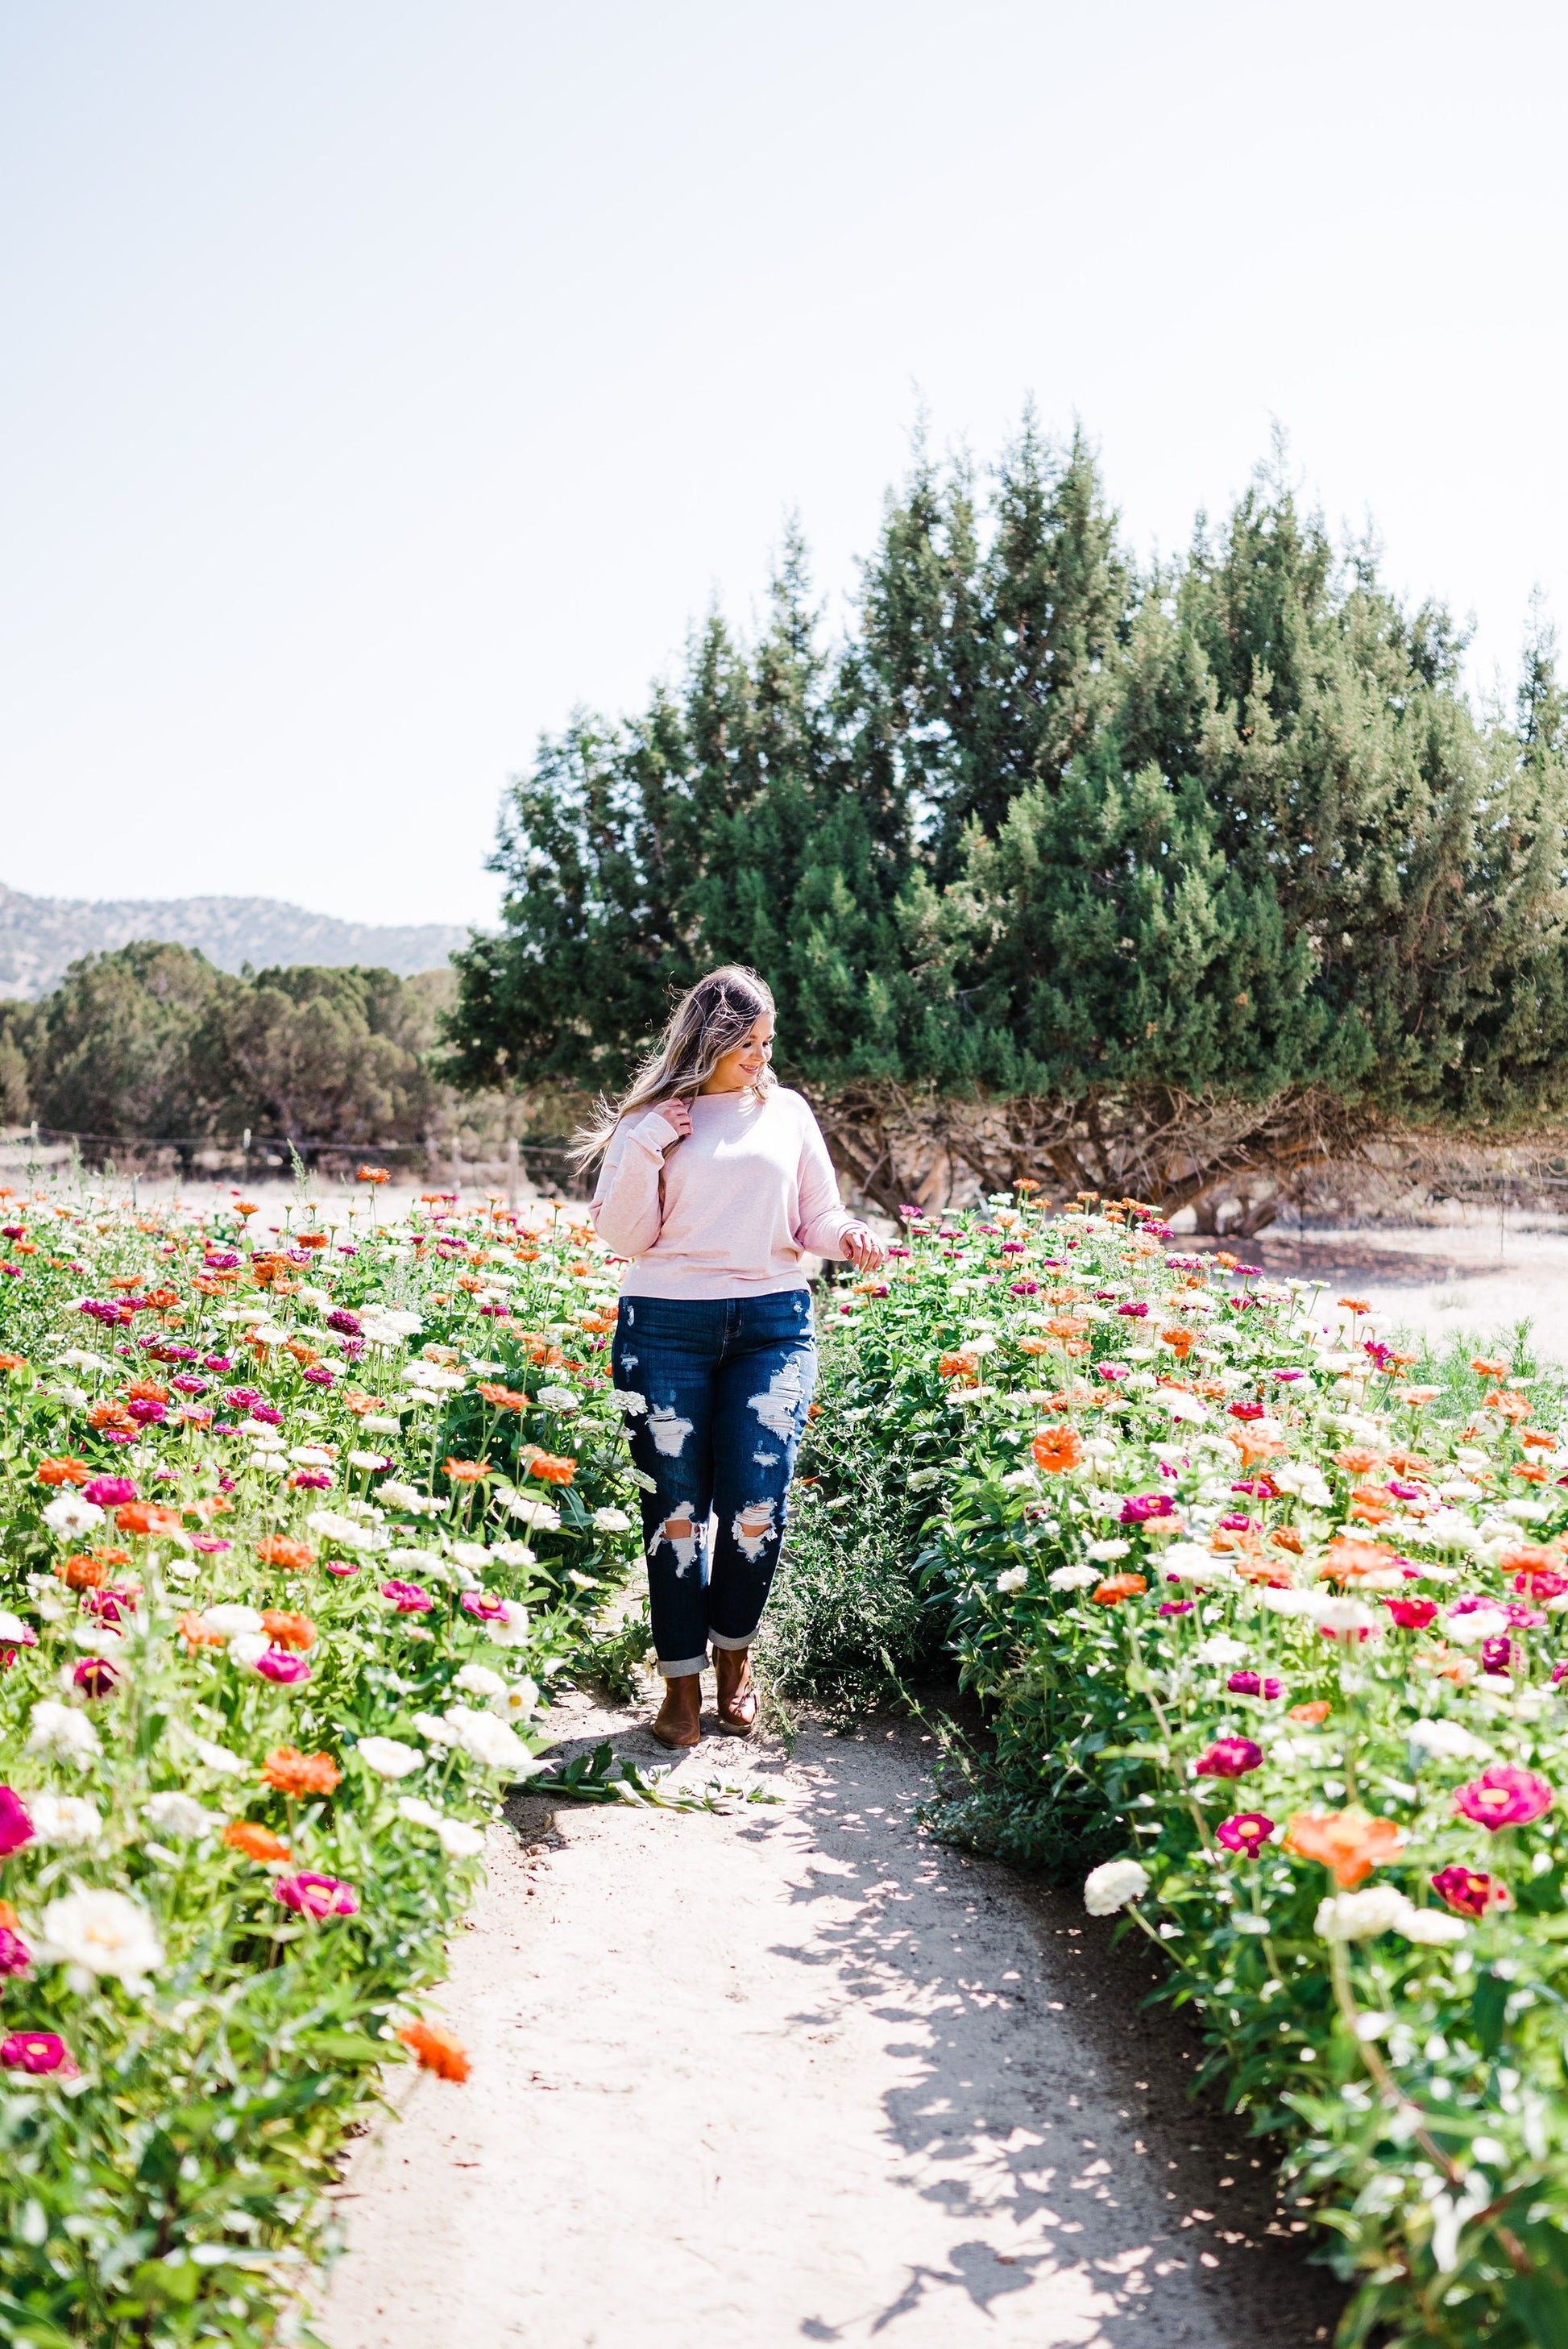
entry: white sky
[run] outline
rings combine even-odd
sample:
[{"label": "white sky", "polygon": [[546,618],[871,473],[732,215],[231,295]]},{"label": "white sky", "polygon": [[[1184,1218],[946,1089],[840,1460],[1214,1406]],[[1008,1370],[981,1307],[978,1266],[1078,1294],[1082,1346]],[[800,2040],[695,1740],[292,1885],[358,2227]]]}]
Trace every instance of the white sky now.
[{"label": "white sky", "polygon": [[1567,12],[1553,5],[1395,0],[274,0],[253,9],[195,0],[14,0],[0,16],[0,880],[67,896],[258,891],[367,920],[485,919],[496,885],[481,870],[504,781],[574,705],[635,702],[712,595],[746,619],[786,512],[798,509],[839,610],[923,398],[937,438],[992,454],[1031,390],[1048,427],[1085,420],[1135,543],[1171,547],[1243,485],[1276,418],[1333,523],[1378,523],[1393,582],[1479,616],[1476,681],[1511,676],[1532,585],[1568,620],[1568,440],[1564,440]]}]

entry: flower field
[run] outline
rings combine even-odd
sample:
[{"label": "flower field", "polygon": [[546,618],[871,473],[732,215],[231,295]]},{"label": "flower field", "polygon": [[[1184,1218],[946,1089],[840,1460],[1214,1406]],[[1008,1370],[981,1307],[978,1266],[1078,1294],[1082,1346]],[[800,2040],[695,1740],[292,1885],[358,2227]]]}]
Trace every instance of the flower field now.
[{"label": "flower field", "polygon": [[465,1216],[434,1195],[401,1221],[376,1222],[377,1169],[364,1169],[368,1210],[331,1230],[303,1205],[263,1233],[250,1202],[142,1215],[85,1195],[0,1199],[0,1458],[5,1570],[0,1606],[0,2192],[8,2254],[0,2282],[0,2335],[17,2344],[273,2341],[297,2322],[293,2295],[322,2239],[319,2198],[343,2131],[393,2059],[460,2080],[468,2062],[455,2035],[419,2015],[504,1786],[540,1769],[550,1688],[625,1567],[630,1485],[606,1367],[614,1284],[566,1220],[530,1231],[495,1202]]},{"label": "flower field", "polygon": [[1284,2140],[1289,2196],[1333,2231],[1336,2265],[1360,2283],[1342,2339],[1548,2348],[1568,2340],[1568,1438],[1562,1386],[1519,1355],[1432,1365],[1378,1339],[1360,1302],[1275,1285],[1226,1256],[1184,1257],[1150,1212],[1131,1205],[1049,1216],[1021,1197],[934,1225],[914,1215],[885,1278],[842,1291],[826,1366],[803,1538],[833,1510],[867,1516],[875,1492],[918,1496],[923,1586],[994,1726],[995,1759],[956,1816],[974,1837],[1013,1857],[1094,1859],[1084,1899],[1160,1943],[1174,1995],[1195,2008],[1232,2103]]}]

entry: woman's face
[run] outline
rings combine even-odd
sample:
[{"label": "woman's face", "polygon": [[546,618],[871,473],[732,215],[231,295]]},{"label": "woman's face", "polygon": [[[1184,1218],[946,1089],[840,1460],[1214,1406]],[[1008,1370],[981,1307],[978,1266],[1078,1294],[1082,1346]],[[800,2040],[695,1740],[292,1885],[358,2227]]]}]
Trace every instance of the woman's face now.
[{"label": "woman's face", "polygon": [[741,1044],[721,1057],[701,1091],[706,1093],[740,1091],[756,1084],[769,1062],[774,1031],[773,1015],[766,1011],[760,1015]]}]

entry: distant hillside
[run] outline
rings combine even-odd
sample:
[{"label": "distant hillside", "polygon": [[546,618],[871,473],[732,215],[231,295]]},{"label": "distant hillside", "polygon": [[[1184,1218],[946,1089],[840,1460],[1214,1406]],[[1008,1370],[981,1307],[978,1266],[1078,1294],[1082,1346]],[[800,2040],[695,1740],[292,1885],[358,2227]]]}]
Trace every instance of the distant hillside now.
[{"label": "distant hillside", "polygon": [[161,901],[79,901],[25,895],[0,884],[0,997],[36,997],[51,989],[70,962],[88,953],[111,949],[139,939],[157,939],[197,948],[225,971],[238,972],[243,965],[376,966],[407,977],[442,966],[469,935],[464,927],[437,924],[400,926],[354,924],[265,897],[206,896]]}]

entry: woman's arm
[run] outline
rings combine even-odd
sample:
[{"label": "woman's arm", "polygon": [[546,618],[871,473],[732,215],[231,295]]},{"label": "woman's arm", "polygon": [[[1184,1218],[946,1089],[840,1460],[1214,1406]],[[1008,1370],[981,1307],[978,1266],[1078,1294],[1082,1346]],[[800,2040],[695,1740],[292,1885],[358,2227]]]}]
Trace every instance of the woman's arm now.
[{"label": "woman's arm", "polygon": [[589,1216],[601,1238],[618,1255],[634,1257],[645,1253],[656,1242],[662,1224],[659,1197],[659,1177],[665,1150],[683,1135],[662,1110],[647,1113],[633,1126],[622,1125],[608,1145]]},{"label": "woman's arm", "polygon": [[799,1246],[815,1255],[873,1267],[884,1260],[885,1247],[869,1230],[861,1219],[842,1206],[837,1178],[815,1118],[803,1104],[804,1127],[798,1182],[799,1217],[794,1236]]}]

